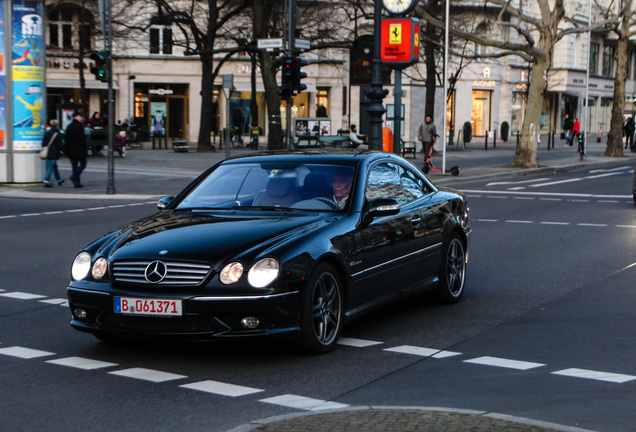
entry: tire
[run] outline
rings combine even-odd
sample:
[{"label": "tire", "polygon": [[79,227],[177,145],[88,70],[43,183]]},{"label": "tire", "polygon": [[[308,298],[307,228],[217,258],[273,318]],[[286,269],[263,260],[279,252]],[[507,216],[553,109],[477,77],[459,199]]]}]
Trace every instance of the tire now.
[{"label": "tire", "polygon": [[463,294],[465,285],[466,271],[466,260],[467,258],[464,244],[457,233],[453,232],[447,238],[442,249],[442,255],[443,259],[441,263],[438,275],[439,279],[439,284],[436,292],[438,300],[443,303],[450,304],[457,303]]},{"label": "tire", "polygon": [[302,301],[300,346],[305,352],[313,354],[323,354],[332,351],[336,346],[341,332],[343,321],[343,302],[342,287],[338,277],[333,267],[327,264],[320,264],[315,270],[308,286],[303,295]]}]

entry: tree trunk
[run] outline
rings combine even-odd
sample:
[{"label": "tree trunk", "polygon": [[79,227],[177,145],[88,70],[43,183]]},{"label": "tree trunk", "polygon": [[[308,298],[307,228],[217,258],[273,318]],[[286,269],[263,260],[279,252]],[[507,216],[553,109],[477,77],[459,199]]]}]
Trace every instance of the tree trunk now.
[{"label": "tree trunk", "polygon": [[545,75],[548,65],[548,59],[546,58],[537,56],[532,68],[525,116],[523,121],[520,142],[515,154],[514,161],[514,166],[523,167],[537,167],[537,146],[540,128],[540,122],[545,84]]},{"label": "tree trunk", "polygon": [[[616,74],[614,82],[613,103],[609,132],[605,156],[618,157],[623,157],[623,131],[624,113],[625,85],[627,73],[627,63],[628,35],[623,31],[619,36],[617,48],[615,55],[617,66]],[[626,28],[625,20],[622,25],[623,29],[629,31],[628,25]]]},{"label": "tree trunk", "polygon": [[[425,52],[426,76],[426,81],[425,86],[426,90],[425,109],[425,116],[430,115],[434,119],[436,100],[436,61],[435,57],[436,49],[435,45],[433,41],[437,40],[436,29],[434,25],[427,23],[426,26],[426,36],[424,40]],[[429,4],[429,10],[432,15],[438,16],[438,11],[437,0],[435,0]],[[424,118],[422,118],[420,122],[424,122]]]},{"label": "tree trunk", "polygon": [[[284,148],[282,138],[282,123],[280,107],[280,100],[278,94],[278,85],[276,79],[276,69],[274,66],[274,60],[269,52],[261,51],[260,58],[260,65],[265,94],[265,102],[268,120],[268,149],[272,150]],[[269,37],[268,30],[271,19],[276,8],[277,1],[253,1],[253,30],[255,39]]]},{"label": "tree trunk", "polygon": [[197,142],[197,152],[212,152],[216,151],[215,147],[211,144],[210,135],[212,130],[213,102],[213,62],[211,53],[202,53],[200,57],[202,62],[201,99],[201,114],[198,141]]}]

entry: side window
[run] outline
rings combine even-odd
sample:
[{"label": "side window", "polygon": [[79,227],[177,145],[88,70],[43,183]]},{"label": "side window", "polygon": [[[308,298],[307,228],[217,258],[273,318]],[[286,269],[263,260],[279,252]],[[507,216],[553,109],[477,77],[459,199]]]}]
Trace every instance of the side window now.
[{"label": "side window", "polygon": [[404,170],[398,165],[391,163],[381,163],[371,167],[365,188],[365,198],[370,201],[380,198],[395,199],[402,205],[409,201],[406,196],[406,192],[401,180],[401,174]]},{"label": "side window", "polygon": [[410,202],[422,197],[427,194],[427,190],[422,180],[417,177],[412,171],[408,169],[404,169],[401,179],[403,187],[404,187],[407,201]]}]

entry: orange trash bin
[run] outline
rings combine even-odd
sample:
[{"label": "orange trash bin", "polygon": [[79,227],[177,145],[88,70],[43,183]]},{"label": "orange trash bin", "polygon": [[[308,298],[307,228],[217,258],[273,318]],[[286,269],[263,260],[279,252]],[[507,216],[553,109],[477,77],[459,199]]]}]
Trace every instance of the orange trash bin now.
[{"label": "orange trash bin", "polygon": [[391,128],[387,127],[383,127],[383,151],[386,152],[392,153],[393,151],[393,134]]}]

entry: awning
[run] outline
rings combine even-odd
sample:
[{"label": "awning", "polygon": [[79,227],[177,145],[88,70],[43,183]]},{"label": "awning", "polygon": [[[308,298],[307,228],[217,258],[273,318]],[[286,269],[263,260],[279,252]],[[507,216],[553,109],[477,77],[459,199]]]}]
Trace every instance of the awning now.
[{"label": "awning", "polygon": [[[46,84],[47,88],[65,88],[80,89],[80,84],[79,79],[48,79],[47,77]],[[90,79],[86,79],[86,88],[89,89],[108,90],[108,83]],[[114,80],[113,85],[113,89],[118,89],[117,83]]]}]

